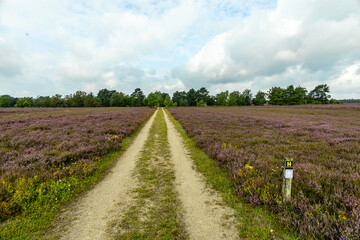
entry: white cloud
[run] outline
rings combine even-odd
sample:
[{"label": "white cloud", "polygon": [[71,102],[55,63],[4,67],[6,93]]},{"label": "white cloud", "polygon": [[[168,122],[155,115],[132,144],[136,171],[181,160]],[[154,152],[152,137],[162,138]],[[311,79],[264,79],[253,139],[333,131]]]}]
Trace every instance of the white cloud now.
[{"label": "white cloud", "polygon": [[115,74],[114,72],[107,72],[100,75],[95,79],[94,79],[91,81],[82,81],[80,85],[82,90],[86,91],[87,92],[91,92],[96,94],[98,90],[105,88],[110,89],[118,89],[119,91],[119,81],[116,79]]},{"label": "white cloud", "polygon": [[[165,91],[185,90],[204,86],[214,91],[228,87],[232,89],[241,88],[264,89],[275,85],[284,86],[292,84],[299,84],[311,87],[315,84],[337,79],[349,66],[353,66],[360,58],[360,27],[359,0],[342,1],[330,0],[255,0],[188,0],[180,1],[168,0],[160,1],[144,0],[72,1],[68,0],[36,1],[16,0],[0,1],[0,81],[3,93],[16,94],[23,90],[17,89],[20,84],[32,95],[68,94],[77,90],[82,90],[95,92],[102,88],[112,88],[126,92],[132,92],[134,88],[141,87],[146,93],[157,89]],[[342,96],[355,90],[348,89],[342,90]],[[332,92],[340,85],[331,86]]]},{"label": "white cloud", "polygon": [[97,79],[100,75],[100,74],[97,70],[93,68],[92,64],[86,61],[84,61],[80,62],[79,60],[68,59],[70,60],[65,60],[60,66],[60,70],[62,74],[62,76],[68,79],[83,81],[89,81]]},{"label": "white cloud", "polygon": [[284,49],[286,50],[281,50],[278,52],[276,54],[274,58],[275,61],[295,61],[297,56],[296,57],[296,53],[290,50],[288,50]]},{"label": "white cloud", "polygon": [[[340,97],[342,98],[346,97],[347,98],[357,98],[359,97],[358,93],[360,90],[360,62],[357,62],[347,67],[337,76],[335,76],[330,80],[329,85],[333,93],[332,96],[336,98]],[[353,92],[355,90],[358,92]]]},{"label": "white cloud", "polygon": [[114,72],[108,72],[104,74],[103,73],[103,78],[105,86],[108,88],[112,89],[116,87],[117,86],[117,82],[115,78]]},{"label": "white cloud", "polygon": [[[258,83],[258,79],[273,78],[272,84],[276,85],[291,84],[302,78],[303,83],[314,81],[313,77],[321,77],[314,82],[329,81],[333,74],[342,70],[347,67],[349,63],[357,61],[360,57],[360,14],[354,1],[342,2],[328,0],[316,1],[308,0],[304,1],[296,0],[279,0],[276,10],[256,10],[248,17],[244,19],[227,32],[217,35],[211,40],[196,54],[189,60],[185,68],[176,72],[175,76],[182,76],[188,79],[187,84],[195,79],[199,79],[203,85],[248,82]],[[283,76],[289,77],[286,82],[282,83]]]},{"label": "white cloud", "polygon": [[189,60],[188,67],[190,73],[195,74],[199,77],[204,78],[210,80],[220,80],[220,81],[226,77],[227,69],[231,63],[231,58],[229,58],[228,53],[225,46],[228,34],[224,33],[215,37],[215,38],[210,41],[207,45],[203,47],[199,53]]},{"label": "white cloud", "polygon": [[21,65],[23,62],[22,58],[19,52],[17,51],[15,46],[7,41],[7,40],[0,35],[0,75],[4,76],[5,77],[12,77],[16,75],[21,73],[22,67]]},{"label": "white cloud", "polygon": [[23,91],[18,91],[17,94],[24,96],[31,94],[30,93],[30,92],[26,90],[21,90]]},{"label": "white cloud", "polygon": [[166,92],[170,94],[174,93],[176,91],[185,91],[186,89],[186,88],[183,82],[179,79],[166,79],[167,81],[167,83],[158,84],[153,87],[152,90],[152,91],[156,91],[157,90]]}]

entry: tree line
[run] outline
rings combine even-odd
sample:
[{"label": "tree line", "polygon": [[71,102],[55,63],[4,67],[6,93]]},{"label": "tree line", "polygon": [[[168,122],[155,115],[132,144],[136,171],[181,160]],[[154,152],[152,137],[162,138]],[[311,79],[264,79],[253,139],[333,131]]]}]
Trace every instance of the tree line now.
[{"label": "tree line", "polygon": [[186,106],[236,106],[263,105],[267,104],[272,105],[289,105],[312,104],[333,104],[342,102],[331,99],[329,87],[326,83],[317,86],[309,92],[303,87],[295,87],[291,85],[286,88],[277,87],[273,87],[266,92],[258,91],[254,96],[249,88],[242,91],[224,91],[215,95],[210,95],[208,90],[204,87],[197,90],[192,88],[188,91],[176,91],[171,98],[168,93],[158,91],[152,92],[146,96],[140,88],[136,88],[130,95],[115,90],[101,89],[96,95],[82,91],[78,91],[73,94],[63,96],[59,94],[52,96],[39,96],[35,98],[27,97],[17,98],[6,95],[0,96],[0,107],[100,107],[132,107],[147,106],[151,107]]}]

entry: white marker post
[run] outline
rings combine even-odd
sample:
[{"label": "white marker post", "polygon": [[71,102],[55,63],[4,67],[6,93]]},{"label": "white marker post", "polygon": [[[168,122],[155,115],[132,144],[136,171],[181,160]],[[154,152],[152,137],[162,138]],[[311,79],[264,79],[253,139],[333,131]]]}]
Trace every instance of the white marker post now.
[{"label": "white marker post", "polygon": [[284,175],[282,189],[282,194],[284,199],[288,200],[291,196],[291,188],[293,176],[293,166],[294,162],[292,158],[285,158],[284,161]]}]

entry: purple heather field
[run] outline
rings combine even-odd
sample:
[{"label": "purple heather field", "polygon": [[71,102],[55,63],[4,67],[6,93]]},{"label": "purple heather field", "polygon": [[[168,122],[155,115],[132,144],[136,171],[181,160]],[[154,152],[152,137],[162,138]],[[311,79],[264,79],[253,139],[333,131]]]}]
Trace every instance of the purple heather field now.
[{"label": "purple heather field", "polygon": [[[41,183],[51,180],[61,179],[70,176],[84,177],[96,170],[97,162],[101,157],[114,150],[119,150],[123,139],[133,133],[155,110],[150,108],[94,108],[54,109],[26,108],[24,109],[0,109],[0,207],[1,219],[6,219],[6,215],[11,215],[17,212],[21,202]],[[24,196],[18,197],[20,190],[24,192]],[[26,184],[28,190],[24,190]]]},{"label": "purple heather field", "polygon": [[[237,195],[253,205],[263,205],[272,212],[278,214],[285,225],[297,232],[303,239],[360,239],[360,104],[344,104],[338,105],[278,106],[252,107],[237,107],[169,108],[170,113],[182,124],[188,135],[194,139],[198,147],[202,149],[222,167],[227,171],[235,186]],[[290,201],[282,201],[282,187],[283,161],[284,157],[292,157],[295,162],[292,197]]]}]

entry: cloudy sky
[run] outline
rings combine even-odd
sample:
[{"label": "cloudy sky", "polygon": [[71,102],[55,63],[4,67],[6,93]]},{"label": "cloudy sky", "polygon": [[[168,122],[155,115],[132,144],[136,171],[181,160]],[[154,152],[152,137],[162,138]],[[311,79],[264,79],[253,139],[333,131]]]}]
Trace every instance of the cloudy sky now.
[{"label": "cloudy sky", "polygon": [[68,94],[80,90],[96,93],[103,88],[114,89],[130,94],[136,87],[140,87],[146,94],[156,90],[172,93],[177,90],[197,89],[205,85],[212,95],[227,89],[231,91],[249,88],[254,92],[276,86],[300,85],[310,90],[318,84],[327,83],[334,98],[360,98],[360,0],[178,0],[83,0],[35,0],[0,0],[0,94],[9,94],[13,96],[31,96],[61,94]]}]

